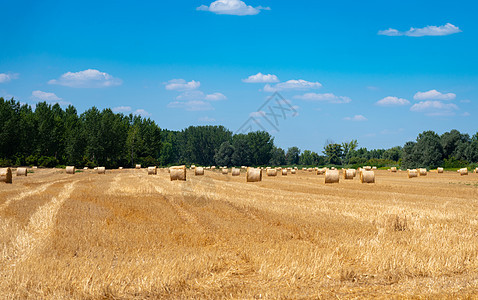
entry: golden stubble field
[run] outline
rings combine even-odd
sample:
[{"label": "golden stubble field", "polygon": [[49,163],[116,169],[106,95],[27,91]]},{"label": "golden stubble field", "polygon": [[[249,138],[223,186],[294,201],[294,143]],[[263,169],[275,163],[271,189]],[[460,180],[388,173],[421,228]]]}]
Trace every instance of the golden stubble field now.
[{"label": "golden stubble field", "polygon": [[115,298],[356,298],[478,298],[478,174],[460,176],[456,173],[430,173],[425,177],[408,179],[406,172],[392,173],[376,171],[376,184],[359,184],[359,178],[325,186],[323,177],[299,170],[297,175],[264,177],[261,183],[246,183],[244,172],[238,178],[206,170],[205,176],[196,176],[189,170],[187,182],[170,182],[167,171],[159,170],[157,176],[148,176],[146,170],[108,170],[106,175],[98,175],[93,170],[70,175],[59,169],[37,170],[26,177],[14,177],[14,185],[0,184],[0,298],[65,298],[92,299]]}]

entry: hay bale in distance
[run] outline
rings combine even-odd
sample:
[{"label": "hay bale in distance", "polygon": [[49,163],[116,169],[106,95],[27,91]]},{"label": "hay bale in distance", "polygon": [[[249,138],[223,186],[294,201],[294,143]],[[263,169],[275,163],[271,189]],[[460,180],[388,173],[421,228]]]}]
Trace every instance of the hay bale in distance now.
[{"label": "hay bale in distance", "polygon": [[0,182],[3,182],[8,184],[12,184],[12,173],[11,168],[7,167],[8,168],[4,168],[0,169]]},{"label": "hay bale in distance", "polygon": [[325,183],[338,183],[339,181],[339,171],[337,170],[326,170],[325,175]]},{"label": "hay bale in distance", "polygon": [[397,167],[392,167],[391,166],[390,171],[395,173],[396,171],[397,173]]},{"label": "hay bale in distance", "polygon": [[228,168],[222,168],[221,172],[223,173],[221,174],[227,175],[228,173]]},{"label": "hay bale in distance", "polygon": [[75,174],[76,168],[73,166],[67,166],[66,169],[66,173],[69,174]]},{"label": "hay bale in distance", "polygon": [[427,176],[427,172],[428,173],[426,168],[419,168],[418,171],[419,176]]},{"label": "hay bale in distance", "polygon": [[277,174],[277,170],[275,169],[267,169],[266,172],[267,176],[276,176]]},{"label": "hay bale in distance", "polygon": [[23,167],[19,168],[17,168],[16,176],[27,176],[27,168]]},{"label": "hay bale in distance", "polygon": [[344,169],[343,172],[343,178],[347,180],[352,180],[354,178],[355,170],[353,169]]},{"label": "hay bale in distance", "polygon": [[192,170],[193,170],[197,167],[195,165],[191,165],[190,168]]},{"label": "hay bale in distance", "polygon": [[288,172],[288,170],[286,169],[282,169],[281,173],[282,171],[282,176],[287,176]]},{"label": "hay bale in distance", "polygon": [[318,168],[316,173],[317,175],[321,175],[325,174],[326,170],[326,168]]},{"label": "hay bale in distance", "polygon": [[141,164],[136,164],[135,167],[135,169],[141,169]]},{"label": "hay bale in distance", "polygon": [[186,166],[184,165],[180,166],[174,166],[169,168],[170,174],[170,180],[173,181],[175,180],[186,181]]},{"label": "hay bale in distance", "polygon": [[88,170],[88,167],[84,167],[83,170]]},{"label": "hay bale in distance", "polygon": [[474,173],[478,173],[478,166],[476,169],[475,167]]},{"label": "hay bale in distance", "polygon": [[197,167],[193,170],[195,170],[195,176],[200,176],[204,175],[204,168],[202,167]]},{"label": "hay bale in distance", "polygon": [[296,174],[296,169],[292,169],[291,172],[291,174]]},{"label": "hay bale in distance", "polygon": [[262,180],[262,170],[259,168],[254,168],[248,167],[247,169],[246,182],[258,182]]},{"label": "hay bale in distance", "polygon": [[369,171],[365,170],[360,173],[360,177],[361,183],[375,183],[375,176],[374,171]]},{"label": "hay bale in distance", "polygon": [[459,172],[460,176],[467,175],[468,175],[468,170],[467,168],[463,168],[459,170]]},{"label": "hay bale in distance", "polygon": [[415,169],[409,169],[408,171],[407,169],[408,174],[408,178],[418,177],[418,171]]},{"label": "hay bale in distance", "polygon": [[123,167],[119,167],[119,170],[123,170]]},{"label": "hay bale in distance", "polygon": [[438,167],[437,169],[437,173],[444,173],[444,168],[442,167]]},{"label": "hay bale in distance", "polygon": [[104,167],[98,167],[97,172],[99,174],[105,174],[106,172],[106,168]]},{"label": "hay bale in distance", "polygon": [[240,169],[238,168],[232,168],[232,172],[231,170],[232,176],[239,176],[240,174]]},{"label": "hay bale in distance", "polygon": [[148,175],[157,175],[157,167],[155,166],[152,166],[148,167]]}]

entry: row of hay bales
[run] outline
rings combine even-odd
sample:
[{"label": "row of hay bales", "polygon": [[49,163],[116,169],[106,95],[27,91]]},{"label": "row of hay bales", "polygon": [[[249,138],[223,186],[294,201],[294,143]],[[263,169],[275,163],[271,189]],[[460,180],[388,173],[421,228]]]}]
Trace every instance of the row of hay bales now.
[{"label": "row of hay bales", "polygon": [[[13,183],[13,173],[12,168],[8,167],[6,168],[1,168],[0,171],[0,182],[12,184],[10,183]],[[27,176],[28,173],[28,169],[25,167],[20,167],[16,169],[16,176]]]}]

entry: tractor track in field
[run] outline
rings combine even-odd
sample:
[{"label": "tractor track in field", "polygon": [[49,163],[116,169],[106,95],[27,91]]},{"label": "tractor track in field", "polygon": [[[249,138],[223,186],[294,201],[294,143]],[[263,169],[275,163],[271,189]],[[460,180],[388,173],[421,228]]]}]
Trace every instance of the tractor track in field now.
[{"label": "tractor track in field", "polygon": [[50,201],[37,209],[33,215],[30,218],[27,226],[18,233],[13,242],[12,252],[8,256],[9,264],[14,265],[25,260],[33,254],[36,251],[41,248],[50,236],[53,230],[58,212],[65,201],[69,199],[74,190],[76,183],[80,180],[75,180],[64,187],[61,192]]}]

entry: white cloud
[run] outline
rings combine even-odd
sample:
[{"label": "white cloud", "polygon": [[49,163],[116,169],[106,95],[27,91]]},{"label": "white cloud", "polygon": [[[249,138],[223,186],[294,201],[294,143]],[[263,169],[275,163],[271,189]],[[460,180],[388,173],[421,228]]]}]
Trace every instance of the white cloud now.
[{"label": "white cloud", "polygon": [[317,94],[319,93],[307,93],[303,95],[294,96],[294,98],[303,100],[308,101],[324,102],[335,103],[339,104],[340,103],[348,103],[352,101],[349,97],[341,96],[337,96],[331,93]]},{"label": "white cloud", "polygon": [[244,2],[239,0],[218,0],[213,2],[208,6],[206,5],[202,5],[197,8],[197,10],[202,11],[207,11],[212,12],[217,14],[234,15],[240,16],[251,15],[256,15],[262,10],[270,10],[270,8],[261,6],[255,7],[248,5]]},{"label": "white cloud", "polygon": [[402,32],[392,28],[386,30],[382,30],[378,32],[379,35],[394,36],[409,36],[413,37],[432,36],[442,36],[449,35],[457,33],[462,32],[458,27],[450,23],[440,26],[428,26],[421,28],[415,28],[411,27],[409,31]]},{"label": "white cloud", "polygon": [[464,112],[462,115],[462,116],[467,117],[471,115],[469,112]]},{"label": "white cloud", "polygon": [[378,91],[379,89],[379,87],[373,86],[367,86],[367,89],[371,91]]},{"label": "white cloud", "polygon": [[256,118],[263,117],[267,114],[263,111],[255,111],[257,112],[252,112],[248,115],[251,117]]},{"label": "white cloud", "polygon": [[248,78],[242,80],[243,82],[248,83],[272,83],[279,82],[279,80],[277,76],[276,75],[268,74],[266,75],[259,72],[258,74],[249,76]]},{"label": "white cloud", "polygon": [[59,97],[53,93],[45,92],[38,90],[32,92],[32,97],[34,100],[51,101],[60,101],[62,98]]},{"label": "white cloud", "polygon": [[344,120],[351,121],[356,121],[358,122],[363,121],[367,121],[368,119],[362,115],[356,115],[352,117],[345,117]]},{"label": "white cloud", "polygon": [[194,90],[200,87],[200,82],[198,81],[193,80],[189,82],[187,82],[183,79],[171,79],[173,80],[169,80],[166,84],[166,89],[169,90],[176,90],[181,91]]},{"label": "white cloud", "polygon": [[410,104],[410,100],[409,102],[407,99],[390,96],[388,96],[376,102],[376,105],[383,106],[401,106]]},{"label": "white cloud", "polygon": [[148,117],[152,115],[150,113],[143,109],[138,109],[133,113],[136,115],[140,115],[142,117]]},{"label": "white cloud", "polygon": [[214,110],[214,109],[210,103],[205,101],[199,100],[192,100],[188,101],[175,101],[171,102],[166,106],[169,108],[174,108],[183,109],[187,111],[201,111]]},{"label": "white cloud", "polygon": [[458,110],[458,106],[452,103],[445,103],[438,101],[423,101],[413,105],[410,109],[410,111],[426,113],[424,114],[431,116],[435,116],[454,115],[454,110]]},{"label": "white cloud", "polygon": [[16,79],[18,78],[18,74],[14,73],[15,74],[9,73],[0,73],[0,83],[5,83],[11,81],[12,79]]},{"label": "white cloud", "polygon": [[209,101],[218,101],[225,100],[228,98],[223,94],[218,92],[206,95],[201,91],[196,91],[192,90],[194,91],[186,91],[182,93],[176,97],[176,100],[183,101],[206,100]]},{"label": "white cloud", "polygon": [[471,103],[471,100],[467,99],[463,99],[465,100],[460,100],[460,103]]},{"label": "white cloud", "polygon": [[203,122],[215,122],[216,120],[215,118],[211,118],[207,116],[203,117],[202,117],[198,119],[198,121]]},{"label": "white cloud", "polygon": [[429,90],[431,91],[423,92],[418,92],[414,95],[414,99],[417,100],[453,100],[456,98],[456,94],[453,93],[449,93],[445,94],[441,93],[436,90]]},{"label": "white cloud", "polygon": [[128,112],[132,111],[132,108],[129,106],[118,106],[120,107],[115,107],[111,110],[116,113],[124,112]]},{"label": "white cloud", "polygon": [[76,72],[68,72],[62,75],[61,75],[59,79],[53,79],[48,82],[48,84],[53,84],[76,88],[101,88],[106,87],[117,86],[122,84],[122,80],[114,77],[104,72],[99,71],[94,69],[87,69],[87,70]]},{"label": "white cloud", "polygon": [[319,89],[323,85],[318,82],[311,82],[300,79],[298,80],[290,80],[285,82],[279,83],[274,86],[272,86],[268,84],[264,87],[264,91],[267,92],[272,92],[286,90],[300,90],[315,89]]},{"label": "white cloud", "polygon": [[212,101],[217,101],[226,100],[227,98],[224,94],[216,92],[216,93],[206,95],[204,98],[205,100]]}]

